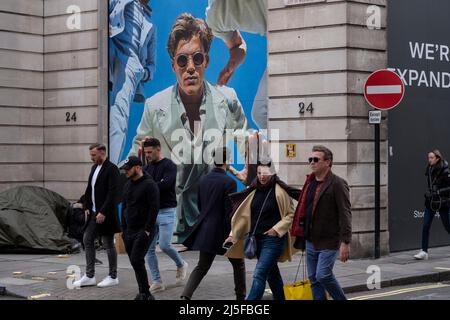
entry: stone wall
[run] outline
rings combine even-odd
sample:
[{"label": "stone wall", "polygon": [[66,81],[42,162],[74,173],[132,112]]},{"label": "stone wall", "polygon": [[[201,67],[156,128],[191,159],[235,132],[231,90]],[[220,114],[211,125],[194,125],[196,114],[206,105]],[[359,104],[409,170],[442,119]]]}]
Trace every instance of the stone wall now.
[{"label": "stone wall", "polygon": [[[107,0],[1,0],[0,5],[0,151],[0,190],[23,184],[41,185],[58,192],[70,200],[78,199],[83,193],[91,164],[88,155],[88,145],[97,141],[107,142],[108,123],[107,72]],[[301,186],[309,169],[306,160],[313,144],[324,144],[335,152],[333,171],[346,179],[350,185],[353,210],[353,257],[372,256],[374,233],[374,161],[373,128],[368,125],[367,116],[369,109],[363,97],[363,82],[372,71],[386,67],[386,0],[348,0],[307,1],[310,3],[286,7],[283,0],[269,0],[268,25],[268,61],[269,129],[280,129],[280,176],[290,184]],[[385,120],[382,129],[381,201],[382,205],[382,253],[388,253],[387,170],[387,129]],[[382,26],[380,30],[369,30],[366,25],[367,9],[369,5],[378,5],[381,10]],[[81,10],[81,29],[70,30],[66,24],[70,14],[66,8],[76,4]],[[298,152],[294,158],[286,157],[284,146],[288,143],[296,143]],[[299,103],[313,106],[313,112],[299,113]],[[70,120],[76,112],[76,121]]]},{"label": "stone wall", "polygon": [[[69,199],[78,199],[84,191],[92,163],[89,158],[88,145],[99,141],[99,33],[98,29],[99,13],[99,2],[95,0],[44,0],[44,7],[44,145],[44,186],[61,194]],[[80,29],[71,29],[67,28],[67,22],[73,12],[67,12],[70,5],[78,6],[81,11],[80,16]]]},{"label": "stone wall", "polygon": [[[387,62],[386,49],[386,0],[336,1],[319,1],[286,7],[283,0],[269,0],[268,31],[268,61],[269,129],[280,129],[280,175],[289,183],[301,187],[309,170],[307,159],[313,145],[320,144],[328,146],[334,153],[333,171],[348,181],[351,191],[353,226],[352,257],[372,256],[374,248],[374,129],[368,125],[367,119],[369,108],[364,99],[363,92],[363,84],[368,75],[375,70],[386,67]],[[383,255],[388,252],[387,172],[387,128],[385,120],[381,130],[382,143],[381,148],[382,157],[381,172],[381,246]],[[380,30],[370,30],[366,24],[368,6],[376,4],[381,8],[382,26]],[[288,143],[295,143],[297,148],[296,158],[286,158],[285,145]],[[303,103],[306,107],[312,103],[313,112],[299,113],[299,103]]]},{"label": "stone wall", "polygon": [[44,140],[43,128],[44,82],[43,73],[44,69],[43,14],[43,0],[1,0],[0,5],[0,133],[0,191],[19,185],[35,185],[42,186],[44,179],[44,170],[43,166],[44,156],[43,146]]},{"label": "stone wall", "polygon": [[[105,135],[105,107],[107,103],[107,82],[105,76],[107,61],[107,42],[106,29],[99,31],[98,24],[100,14],[107,21],[107,0],[1,0],[0,5],[0,97],[0,154],[0,191],[18,185],[40,185],[55,191],[72,200],[78,199],[84,191],[91,164],[88,152],[88,145],[98,141],[106,142]],[[80,28],[69,28],[67,23],[74,11],[67,10],[71,6],[77,6],[80,10]],[[102,71],[103,82],[99,86],[99,75]],[[103,56],[100,64],[99,49]],[[99,117],[103,117],[103,123],[99,124]],[[102,102],[104,108],[98,108]]]}]

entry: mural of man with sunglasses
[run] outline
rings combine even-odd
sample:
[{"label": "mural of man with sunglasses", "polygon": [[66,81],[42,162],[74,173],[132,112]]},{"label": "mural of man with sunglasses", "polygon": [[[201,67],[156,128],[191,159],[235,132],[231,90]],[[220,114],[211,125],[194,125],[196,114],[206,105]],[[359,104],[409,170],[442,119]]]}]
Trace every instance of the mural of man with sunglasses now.
[{"label": "mural of man with sunglasses", "polygon": [[[239,152],[245,156],[245,140],[249,127],[243,108],[234,89],[224,86],[215,86],[204,80],[205,72],[210,60],[209,52],[213,36],[211,30],[202,19],[194,18],[190,13],[184,13],[177,17],[169,36],[167,47],[171,62],[177,81],[175,85],[155,94],[146,101],[144,111],[134,139],[130,154],[138,154],[141,141],[146,136],[160,140],[162,153],[170,156],[177,165],[177,211],[178,219],[177,232],[179,242],[183,242],[196,222],[199,215],[199,210],[197,206],[198,190],[200,178],[209,172],[213,164],[211,156],[210,163],[203,158],[203,150],[212,150],[222,142],[226,131],[231,131],[233,137],[237,138]],[[220,134],[220,141],[208,140],[207,133],[212,131]],[[199,146],[201,150],[200,155],[190,151]],[[182,155],[175,150],[180,150],[184,151],[190,155]]]},{"label": "mural of man with sunglasses", "polygon": [[110,25],[109,36],[109,64],[110,82],[112,93],[109,121],[110,137],[110,160],[117,165],[121,159],[126,140],[131,101],[140,102],[146,101],[143,95],[144,90],[143,85],[151,80],[155,71],[156,39],[155,28],[151,21],[151,9],[148,4],[150,0],[109,0],[109,21]]}]

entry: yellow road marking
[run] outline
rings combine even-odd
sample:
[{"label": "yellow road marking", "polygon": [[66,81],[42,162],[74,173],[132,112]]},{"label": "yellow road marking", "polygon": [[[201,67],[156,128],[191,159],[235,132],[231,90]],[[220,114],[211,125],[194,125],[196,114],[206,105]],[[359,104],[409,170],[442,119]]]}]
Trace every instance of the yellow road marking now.
[{"label": "yellow road marking", "polygon": [[402,294],[403,293],[407,293],[417,291],[433,289],[447,287],[449,287],[450,285],[449,285],[438,283],[439,284],[416,287],[408,288],[397,290],[390,291],[382,293],[375,294],[356,297],[349,299],[350,300],[366,300],[384,297]]},{"label": "yellow road marking", "polygon": [[45,294],[40,294],[31,296],[27,299],[31,300],[34,300],[47,297],[51,296],[51,294],[47,293],[43,293]]},{"label": "yellow road marking", "polygon": [[395,295],[399,295],[399,294],[430,289],[446,287],[449,285],[445,285],[439,284],[440,285],[435,285],[418,287],[408,288],[397,290],[376,294],[357,297],[350,299],[353,300],[365,300]]},{"label": "yellow road marking", "polygon": [[450,268],[439,267],[435,267],[435,269],[442,270],[450,270]]}]

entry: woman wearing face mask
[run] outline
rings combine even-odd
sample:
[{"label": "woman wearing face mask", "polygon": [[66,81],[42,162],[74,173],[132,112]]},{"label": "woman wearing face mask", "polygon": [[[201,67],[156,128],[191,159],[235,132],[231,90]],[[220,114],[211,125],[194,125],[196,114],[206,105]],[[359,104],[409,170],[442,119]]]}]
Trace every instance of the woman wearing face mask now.
[{"label": "woman wearing face mask", "polygon": [[275,300],[284,300],[283,281],[278,267],[277,262],[290,261],[293,249],[289,230],[293,221],[294,209],[292,197],[299,194],[297,190],[288,186],[277,177],[270,163],[266,164],[260,163],[257,166],[257,177],[249,187],[243,191],[230,196],[235,211],[231,223],[231,231],[230,236],[224,243],[232,242],[233,244],[225,255],[230,258],[244,258],[244,238],[249,233],[255,235],[257,245],[256,258],[258,259],[254,273],[252,287],[246,300],[260,300],[263,296],[267,280]]},{"label": "woman wearing face mask", "polygon": [[428,165],[425,174],[427,179],[428,189],[427,193],[425,195],[425,210],[422,234],[422,250],[414,256],[415,259],[420,260],[428,260],[428,251],[429,233],[435,213],[438,213],[447,232],[450,234],[449,211],[449,203],[448,203],[450,191],[450,173],[447,160],[446,162],[439,150],[434,150],[428,153]]}]

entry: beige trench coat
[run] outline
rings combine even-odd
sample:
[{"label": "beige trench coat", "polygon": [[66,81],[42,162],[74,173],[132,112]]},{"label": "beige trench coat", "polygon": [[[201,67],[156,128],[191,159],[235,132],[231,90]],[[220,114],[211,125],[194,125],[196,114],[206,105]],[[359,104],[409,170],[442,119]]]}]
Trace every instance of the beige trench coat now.
[{"label": "beige trench coat", "polygon": [[[244,239],[246,234],[250,232],[251,224],[251,204],[256,191],[254,189],[245,199],[237,209],[231,220],[231,235],[234,243],[224,256],[231,258],[244,258]],[[293,200],[283,188],[276,184],[275,190],[276,200],[280,211],[281,219],[273,228],[279,235],[281,237],[288,233],[288,240],[285,248],[278,260],[279,262],[290,261],[292,256],[296,250],[293,246],[296,237],[291,237],[290,230],[294,214],[294,207]]]}]

